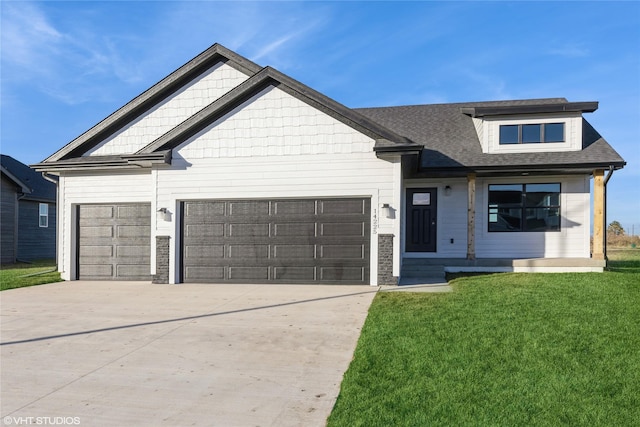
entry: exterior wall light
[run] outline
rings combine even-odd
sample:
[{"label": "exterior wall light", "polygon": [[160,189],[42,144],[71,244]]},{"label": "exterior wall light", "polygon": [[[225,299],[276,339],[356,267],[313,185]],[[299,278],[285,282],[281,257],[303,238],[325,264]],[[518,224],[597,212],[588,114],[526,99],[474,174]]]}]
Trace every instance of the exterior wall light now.
[{"label": "exterior wall light", "polygon": [[171,221],[171,213],[168,209],[163,207],[157,210],[157,220],[160,221]]},{"label": "exterior wall light", "polygon": [[384,203],[386,204],[383,204],[381,209],[382,213],[383,216],[387,218],[393,218],[393,210],[388,203]]},{"label": "exterior wall light", "polygon": [[444,192],[445,196],[450,196],[452,192],[452,189],[450,185],[446,185],[444,189]]}]

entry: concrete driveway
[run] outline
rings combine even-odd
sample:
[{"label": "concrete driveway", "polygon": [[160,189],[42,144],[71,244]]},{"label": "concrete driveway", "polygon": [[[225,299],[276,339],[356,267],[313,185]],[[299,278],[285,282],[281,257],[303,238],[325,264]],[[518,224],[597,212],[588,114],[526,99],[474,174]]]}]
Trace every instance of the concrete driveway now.
[{"label": "concrete driveway", "polygon": [[137,282],[100,282],[76,281],[11,290],[0,293],[1,315],[1,411],[3,425],[40,424],[102,426],[322,426],[334,405],[343,375],[351,360],[360,331],[377,288],[365,286],[229,285],[155,285]]}]

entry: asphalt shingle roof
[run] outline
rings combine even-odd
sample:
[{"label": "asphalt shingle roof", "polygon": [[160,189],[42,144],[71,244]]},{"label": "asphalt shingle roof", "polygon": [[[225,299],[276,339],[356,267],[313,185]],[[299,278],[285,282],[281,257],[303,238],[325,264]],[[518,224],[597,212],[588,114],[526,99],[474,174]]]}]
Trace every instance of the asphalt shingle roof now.
[{"label": "asphalt shingle roof", "polygon": [[7,155],[0,155],[0,163],[11,175],[19,180],[25,187],[29,188],[31,192],[23,197],[26,199],[56,202],[56,185],[42,177],[42,175],[26,165]]},{"label": "asphalt shingle roof", "polygon": [[450,169],[454,168],[477,169],[484,169],[525,166],[530,167],[541,166],[562,167],[576,165],[602,165],[615,164],[622,166],[625,162],[616,151],[583,119],[583,151],[494,154],[483,153],[471,116],[460,111],[464,108],[483,107],[502,107],[567,103],[565,98],[548,98],[546,99],[439,104],[354,109],[359,113],[367,117],[425,147],[421,160],[421,169]]}]

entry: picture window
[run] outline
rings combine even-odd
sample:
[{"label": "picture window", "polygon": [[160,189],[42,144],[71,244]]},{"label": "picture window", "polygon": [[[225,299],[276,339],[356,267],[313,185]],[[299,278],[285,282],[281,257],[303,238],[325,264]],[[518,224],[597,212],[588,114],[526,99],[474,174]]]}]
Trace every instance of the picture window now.
[{"label": "picture window", "polygon": [[560,183],[545,183],[543,184],[501,184],[489,185],[488,222],[488,232],[535,232],[560,231]]}]

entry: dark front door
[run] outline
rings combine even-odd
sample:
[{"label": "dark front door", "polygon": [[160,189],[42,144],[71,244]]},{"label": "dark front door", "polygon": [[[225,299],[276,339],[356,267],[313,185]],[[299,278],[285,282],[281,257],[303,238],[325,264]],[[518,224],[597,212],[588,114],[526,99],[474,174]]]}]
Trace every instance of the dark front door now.
[{"label": "dark front door", "polygon": [[437,208],[437,188],[412,188],[407,190],[406,205],[406,252],[436,252]]}]

